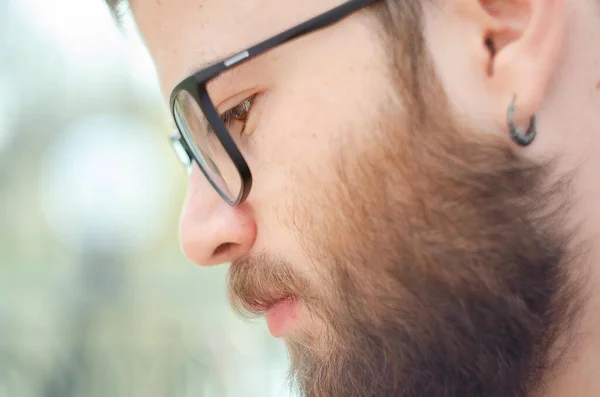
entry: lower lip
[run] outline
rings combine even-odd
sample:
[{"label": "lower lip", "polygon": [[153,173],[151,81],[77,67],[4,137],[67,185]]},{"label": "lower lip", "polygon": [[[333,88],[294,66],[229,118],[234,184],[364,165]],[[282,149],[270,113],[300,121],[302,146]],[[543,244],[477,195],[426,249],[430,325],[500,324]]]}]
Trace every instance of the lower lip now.
[{"label": "lower lip", "polygon": [[296,321],[298,313],[299,303],[294,300],[285,300],[273,305],[265,314],[268,327],[271,334],[275,337],[281,337],[289,332]]}]

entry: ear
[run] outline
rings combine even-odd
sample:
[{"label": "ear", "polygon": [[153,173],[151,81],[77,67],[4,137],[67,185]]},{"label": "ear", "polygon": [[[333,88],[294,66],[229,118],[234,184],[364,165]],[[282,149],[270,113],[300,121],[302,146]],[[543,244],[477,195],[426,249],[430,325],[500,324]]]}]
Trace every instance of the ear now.
[{"label": "ear", "polygon": [[516,122],[527,126],[530,117],[540,109],[546,91],[551,82],[551,78],[559,62],[565,30],[566,20],[564,0],[459,0],[459,7],[466,7],[470,9],[467,13],[481,29],[482,38],[488,51],[487,82],[494,98],[492,104],[494,108],[505,113],[509,104],[516,95]]}]

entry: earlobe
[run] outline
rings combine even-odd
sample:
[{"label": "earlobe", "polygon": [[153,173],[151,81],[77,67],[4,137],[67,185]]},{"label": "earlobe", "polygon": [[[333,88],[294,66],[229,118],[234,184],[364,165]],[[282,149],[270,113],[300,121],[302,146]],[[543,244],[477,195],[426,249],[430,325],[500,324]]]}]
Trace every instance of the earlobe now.
[{"label": "earlobe", "polygon": [[497,102],[498,109],[505,109],[515,97],[518,97],[518,107],[515,111],[515,122],[527,124],[531,118],[540,108],[546,91],[559,61],[565,30],[564,0],[472,0],[479,1],[481,6],[494,21],[487,30],[487,34],[484,39],[490,51],[490,61],[488,72],[490,87]]}]

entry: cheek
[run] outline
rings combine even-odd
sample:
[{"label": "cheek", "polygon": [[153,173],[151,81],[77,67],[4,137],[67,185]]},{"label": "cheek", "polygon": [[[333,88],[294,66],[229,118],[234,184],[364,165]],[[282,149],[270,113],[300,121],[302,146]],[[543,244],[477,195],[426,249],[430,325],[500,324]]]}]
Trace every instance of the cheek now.
[{"label": "cheek", "polygon": [[319,104],[307,99],[306,91],[283,87],[269,93],[268,98],[264,98],[264,107],[269,109],[268,117],[261,117],[261,121],[252,139],[251,154],[246,157],[253,174],[253,185],[250,197],[257,221],[258,231],[256,243],[257,247],[282,256],[298,270],[307,275],[313,285],[319,278],[314,272],[316,264],[310,263],[311,256],[307,249],[299,243],[299,234],[312,231],[299,230],[298,219],[304,221],[309,214],[317,190],[325,187],[314,177],[332,173],[329,159],[332,148],[331,139],[339,128],[338,121],[343,115],[330,112],[326,118],[319,108]]},{"label": "cheek", "polygon": [[[382,103],[391,86],[388,71],[381,53],[368,35],[350,25],[347,31],[316,37],[314,42],[309,38],[282,48],[268,73],[271,80],[262,97],[255,132],[244,152],[253,174],[253,185],[250,200],[256,215],[258,230],[256,244],[257,250],[265,250],[281,256],[299,268],[314,269],[324,264],[315,263],[314,251],[315,241],[324,240],[319,234],[323,224],[328,222],[328,217],[336,208],[322,208],[324,203],[332,207],[336,204],[331,200],[324,200],[323,196],[332,195],[340,182],[335,170],[340,153],[347,149],[360,153],[362,147],[356,142],[370,137],[377,122]],[[307,235],[313,243],[307,243]],[[296,54],[302,54],[301,60]]]},{"label": "cheek", "polygon": [[321,250],[329,236],[323,236],[324,227],[339,209],[333,197],[340,181],[336,170],[342,150],[359,152],[360,148],[347,142],[372,134],[372,127],[375,123],[374,116],[365,111],[346,111],[346,109],[364,109],[376,102],[362,103],[367,97],[365,90],[355,94],[352,90],[337,91],[339,106],[332,106],[326,102],[333,100],[331,95],[312,97],[308,94],[319,90],[318,82],[313,86],[306,82],[307,90],[291,89],[272,93],[265,106],[272,104],[270,113],[255,133],[253,156],[248,160],[254,176],[251,198],[259,228],[256,246],[282,255],[299,269],[307,272],[314,286],[322,285],[328,269],[318,269],[326,264],[317,259],[316,249]]},{"label": "cheek", "polygon": [[347,145],[358,149],[356,143],[369,138],[378,122],[379,103],[386,93],[385,86],[389,86],[389,82],[380,85],[373,82],[360,86],[360,76],[353,75],[333,77],[335,69],[330,76],[321,71],[321,79],[305,79],[287,82],[269,91],[262,100],[260,121],[250,143],[247,159],[254,175],[253,199],[257,204],[270,203],[291,196],[301,195],[309,199],[314,193],[335,182],[333,167],[342,148]]}]

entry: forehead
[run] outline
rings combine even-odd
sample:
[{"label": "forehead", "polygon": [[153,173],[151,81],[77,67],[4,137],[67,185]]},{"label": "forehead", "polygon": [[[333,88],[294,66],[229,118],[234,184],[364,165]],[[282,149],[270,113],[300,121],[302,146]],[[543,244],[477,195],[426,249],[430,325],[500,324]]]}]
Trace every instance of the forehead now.
[{"label": "forehead", "polygon": [[131,8],[141,34],[154,60],[161,83],[163,93],[168,96],[172,88],[183,78],[197,70],[208,61],[230,55],[343,3],[345,0],[131,0]]}]

